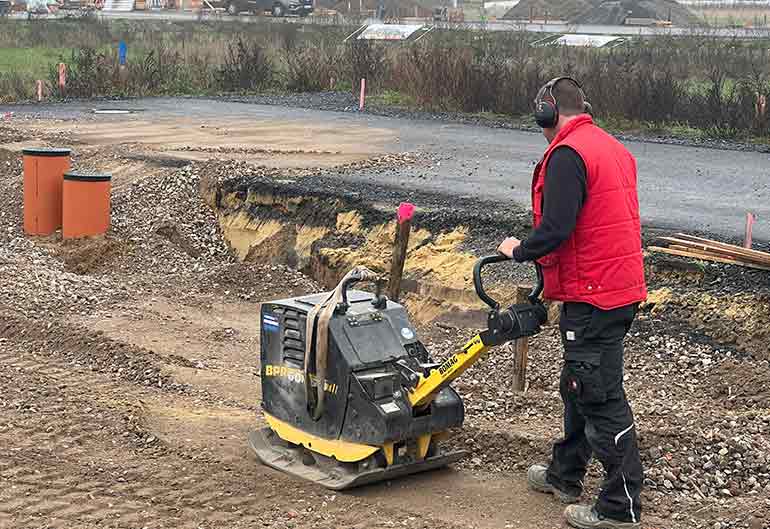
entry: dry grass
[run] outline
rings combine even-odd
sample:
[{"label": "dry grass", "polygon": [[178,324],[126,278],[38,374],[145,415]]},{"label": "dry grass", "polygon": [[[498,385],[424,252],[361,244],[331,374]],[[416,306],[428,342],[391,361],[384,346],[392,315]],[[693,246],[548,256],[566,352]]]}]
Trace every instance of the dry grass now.
[{"label": "dry grass", "polygon": [[692,10],[701,18],[706,21],[709,25],[721,27],[726,26],[755,27],[764,27],[770,24],[770,7],[765,8],[749,7],[732,7],[728,8],[705,8]]}]

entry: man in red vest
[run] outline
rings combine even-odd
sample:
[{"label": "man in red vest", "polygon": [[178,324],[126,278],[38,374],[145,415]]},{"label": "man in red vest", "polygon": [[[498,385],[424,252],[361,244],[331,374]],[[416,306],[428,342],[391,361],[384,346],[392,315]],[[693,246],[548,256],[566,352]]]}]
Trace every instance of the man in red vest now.
[{"label": "man in red vest", "polygon": [[499,252],[520,262],[537,261],[543,273],[545,298],[563,302],[559,323],[565,355],[559,388],[564,405],[564,437],[554,445],[550,465],[535,465],[528,470],[528,484],[537,491],[553,494],[564,503],[577,503],[583,491],[583,481],[590,458],[595,455],[605,469],[605,478],[594,506],[569,505],[564,513],[569,524],[580,529],[606,528],[611,529],[640,528],[643,474],[633,416],[623,386],[623,341],[636,315],[638,304],[646,298],[635,159],[621,143],[594,124],[590,114],[590,107],[578,82],[571,78],[556,78],[541,88],[536,99],[535,117],[550,145],[534,171],[532,187],[534,230],[523,242],[511,237],[500,243]]}]

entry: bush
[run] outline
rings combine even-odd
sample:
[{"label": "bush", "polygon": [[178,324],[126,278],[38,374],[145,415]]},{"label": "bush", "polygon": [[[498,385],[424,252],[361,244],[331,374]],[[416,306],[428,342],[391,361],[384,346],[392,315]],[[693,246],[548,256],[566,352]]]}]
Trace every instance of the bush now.
[{"label": "bush", "polygon": [[78,50],[73,50],[70,60],[61,59],[67,64],[66,86],[65,91],[61,92],[59,86],[59,74],[57,66],[52,66],[49,75],[50,86],[56,87],[55,93],[61,97],[68,96],[68,97],[85,98],[112,94],[115,86],[114,70],[114,61],[107,54],[89,47],[85,47]]},{"label": "bush", "polygon": [[335,50],[331,50],[315,47],[306,47],[284,52],[284,59],[286,64],[285,85],[288,90],[296,92],[319,92],[331,88],[333,79],[339,78],[339,66],[340,58]]},{"label": "bush", "polygon": [[367,85],[367,90],[371,92],[376,92],[384,88],[383,83],[387,76],[389,66],[386,55],[386,48],[382,45],[378,43],[364,40],[358,40],[354,39],[348,46],[348,74],[355,93],[360,85],[361,78],[366,79]]},{"label": "bush", "polygon": [[216,78],[221,89],[228,91],[245,91],[254,90],[266,87],[272,81],[274,73],[274,66],[263,48],[259,43],[239,38],[229,45],[224,63],[220,68]]},{"label": "bush", "polygon": [[36,98],[36,86],[33,80],[22,76],[15,72],[0,72],[0,103],[8,103],[21,100],[31,100]]}]

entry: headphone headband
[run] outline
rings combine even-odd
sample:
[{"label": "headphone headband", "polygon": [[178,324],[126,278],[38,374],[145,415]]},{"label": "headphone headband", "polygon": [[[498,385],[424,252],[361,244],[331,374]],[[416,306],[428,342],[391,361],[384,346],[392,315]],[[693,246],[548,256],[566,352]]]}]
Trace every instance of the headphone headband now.
[{"label": "headphone headband", "polygon": [[583,91],[582,85],[574,78],[570,76],[561,76],[551,79],[544,87],[544,91],[547,90],[548,94],[556,105],[558,106],[558,103],[553,95],[553,89],[557,83],[563,80],[567,80],[572,82],[578,89],[584,101],[586,101],[586,97]]},{"label": "headphone headband", "polygon": [[556,84],[563,80],[567,80],[573,83],[577,88],[583,101],[583,112],[591,114],[592,108],[586,97],[581,85],[576,79],[568,76],[560,76],[552,79],[545,84],[538,93],[535,103],[536,108],[535,113],[535,120],[541,128],[553,128],[559,120],[559,107],[558,102],[553,94],[553,89]]}]

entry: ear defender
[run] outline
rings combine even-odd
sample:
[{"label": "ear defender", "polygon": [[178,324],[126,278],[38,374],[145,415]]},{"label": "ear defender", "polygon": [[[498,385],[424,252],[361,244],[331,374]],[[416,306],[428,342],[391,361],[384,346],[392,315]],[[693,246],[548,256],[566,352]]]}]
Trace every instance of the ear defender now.
[{"label": "ear defender", "polygon": [[541,99],[537,101],[534,116],[537,125],[542,128],[554,128],[558,122],[559,118],[559,114],[558,103],[553,95],[553,88],[560,80],[568,80],[574,83],[577,87],[584,100],[584,112],[591,115],[593,110],[591,104],[586,100],[585,95],[580,84],[574,78],[568,77],[557,77],[548,82],[541,90],[542,95]]},{"label": "ear defender", "polygon": [[542,128],[553,128],[558,123],[559,115],[558,107],[553,102],[544,100],[541,100],[537,103],[534,115],[537,125]]}]

